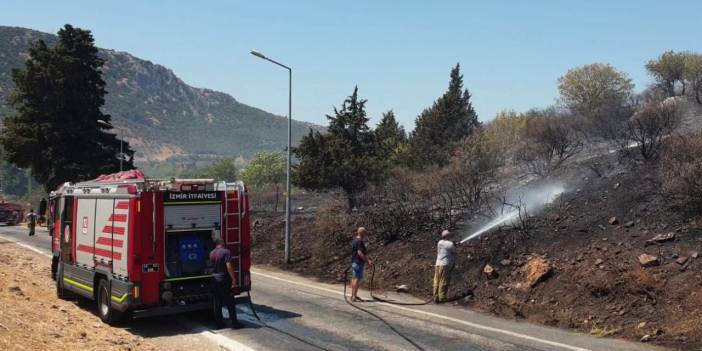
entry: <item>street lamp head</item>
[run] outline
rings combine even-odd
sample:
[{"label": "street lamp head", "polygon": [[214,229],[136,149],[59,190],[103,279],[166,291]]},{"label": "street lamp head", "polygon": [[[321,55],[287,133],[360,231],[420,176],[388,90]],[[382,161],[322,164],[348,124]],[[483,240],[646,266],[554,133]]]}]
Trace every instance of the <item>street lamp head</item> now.
[{"label": "street lamp head", "polygon": [[110,128],[114,127],[113,126],[113,125],[106,121],[102,120],[97,120],[97,123],[101,125],[106,126]]},{"label": "street lamp head", "polygon": [[265,55],[264,55],[260,52],[255,50],[251,50],[250,53],[253,55],[263,59],[266,59]]}]

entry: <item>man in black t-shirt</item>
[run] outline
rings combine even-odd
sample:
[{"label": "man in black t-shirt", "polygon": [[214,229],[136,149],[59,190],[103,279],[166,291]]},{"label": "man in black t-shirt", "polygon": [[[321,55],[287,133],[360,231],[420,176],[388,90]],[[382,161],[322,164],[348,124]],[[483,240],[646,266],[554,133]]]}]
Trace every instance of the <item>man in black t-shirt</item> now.
[{"label": "man in black t-shirt", "polygon": [[372,260],[367,255],[367,251],[363,240],[367,230],[363,227],[359,227],[355,238],[352,243],[352,277],[351,286],[352,290],[351,295],[351,301],[358,302],[362,302],[362,299],[358,298],[357,294],[363,275],[365,263],[372,265]]},{"label": "man in black t-shirt", "polygon": [[[233,262],[231,262],[231,255],[230,250],[226,249],[222,239],[216,239],[215,242],[216,247],[209,255],[210,260],[213,264],[212,287],[214,298],[213,308],[216,326],[219,330],[225,326],[225,319],[230,319],[232,323],[232,328],[237,329],[241,327],[237,319],[235,305],[235,301],[231,290],[236,286],[236,274]],[[223,313],[223,307],[226,307],[227,313]]]},{"label": "man in black t-shirt", "polygon": [[35,234],[35,230],[37,218],[37,216],[32,208],[30,211],[27,215],[26,218],[28,224],[29,232],[28,236],[34,236]]}]

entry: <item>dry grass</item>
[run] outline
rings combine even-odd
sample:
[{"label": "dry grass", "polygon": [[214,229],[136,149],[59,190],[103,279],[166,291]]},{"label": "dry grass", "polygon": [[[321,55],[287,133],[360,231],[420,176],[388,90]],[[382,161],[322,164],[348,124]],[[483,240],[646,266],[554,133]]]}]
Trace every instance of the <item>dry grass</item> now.
[{"label": "dry grass", "polygon": [[677,137],[670,141],[666,148],[666,152],[663,158],[663,167],[661,168],[664,188],[669,194],[681,198],[684,204],[691,204],[702,205],[702,132],[691,136]]},{"label": "dry grass", "polygon": [[618,328],[610,328],[612,329],[605,327],[593,326],[591,330],[590,331],[590,335],[597,337],[607,337],[612,336],[618,333],[622,329]]},{"label": "dry grass", "polygon": [[663,288],[664,284],[664,281],[660,280],[655,275],[650,272],[640,268],[637,268],[633,270],[626,273],[626,278],[632,282],[632,286],[637,289],[641,289],[649,291],[657,291]]},{"label": "dry grass", "polygon": [[63,301],[56,298],[54,285],[48,274],[49,260],[26,251],[4,241],[0,241],[0,349],[5,350],[143,350],[153,350],[154,346],[123,330],[109,327],[101,322],[97,316],[69,301]]}]

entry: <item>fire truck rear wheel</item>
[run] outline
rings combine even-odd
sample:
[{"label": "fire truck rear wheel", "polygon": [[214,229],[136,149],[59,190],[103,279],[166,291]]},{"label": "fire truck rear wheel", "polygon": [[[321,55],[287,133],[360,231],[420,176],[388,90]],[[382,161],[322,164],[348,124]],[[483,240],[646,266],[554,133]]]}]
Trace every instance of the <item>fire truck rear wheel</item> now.
[{"label": "fire truck rear wheel", "polygon": [[104,279],[100,279],[98,286],[98,290],[96,298],[97,312],[102,321],[108,324],[113,325],[118,324],[123,321],[125,314],[115,309],[111,305],[111,297],[110,292],[108,288],[108,282]]}]

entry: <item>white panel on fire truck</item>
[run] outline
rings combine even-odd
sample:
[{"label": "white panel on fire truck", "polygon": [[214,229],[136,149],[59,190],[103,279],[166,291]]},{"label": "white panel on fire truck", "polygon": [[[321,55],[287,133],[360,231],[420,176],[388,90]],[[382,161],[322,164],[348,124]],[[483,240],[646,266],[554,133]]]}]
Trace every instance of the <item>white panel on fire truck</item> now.
[{"label": "white panel on fire truck", "polygon": [[77,212],[76,216],[77,222],[75,225],[76,231],[76,260],[78,264],[90,267],[94,267],[93,252],[93,248],[95,237],[95,211],[96,199],[89,199],[79,198],[77,201]]},{"label": "white panel on fire truck", "polygon": [[221,204],[207,204],[205,205],[184,205],[166,206],[164,211],[165,213],[165,228],[168,229],[205,228],[211,228],[220,225],[221,221]]},{"label": "white panel on fire truck", "polygon": [[113,242],[113,273],[123,277],[128,277],[128,243],[130,204],[129,199],[117,199],[114,206],[113,227],[114,225]]},{"label": "white panel on fire truck", "polygon": [[95,259],[100,262],[107,264],[111,261],[113,261],[112,248],[113,234],[114,230],[113,219],[114,208],[116,199],[111,198],[101,198],[97,200],[97,205],[95,218],[96,226],[96,234],[94,252],[95,250]]}]

